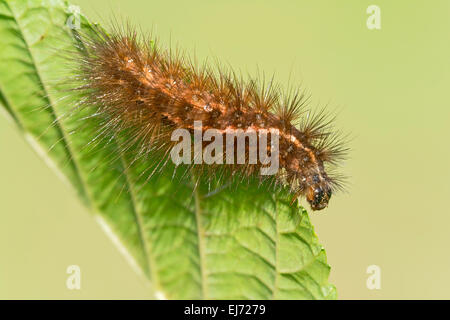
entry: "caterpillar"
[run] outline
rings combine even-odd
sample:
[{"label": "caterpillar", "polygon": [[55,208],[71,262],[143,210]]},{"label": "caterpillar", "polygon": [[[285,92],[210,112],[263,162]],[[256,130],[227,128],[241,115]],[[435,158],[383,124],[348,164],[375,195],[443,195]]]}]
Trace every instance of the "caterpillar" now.
[{"label": "caterpillar", "polygon": [[[212,164],[191,164],[208,176],[219,170],[228,172],[229,177],[257,177],[261,180],[272,180],[275,186],[287,187],[294,200],[301,196],[306,198],[313,210],[321,210],[327,206],[334,191],[342,188],[342,177],[334,173],[336,165],[345,157],[347,150],[341,135],[332,129],[333,119],[323,110],[312,114],[306,108],[309,99],[300,90],[283,92],[272,80],[267,84],[264,80],[256,79],[245,80],[235,72],[219,66],[200,65],[181,52],[161,48],[153,38],[139,35],[133,28],[115,28],[110,32],[95,26],[93,33],[79,35],[80,49],[76,59],[75,77],[81,84],[74,89],[82,93],[82,107],[91,108],[92,114],[103,119],[102,130],[118,135],[126,132],[128,139],[123,150],[130,149],[133,144],[141,154],[162,153],[161,163],[166,163],[177,141],[172,140],[175,130],[183,129],[193,134],[198,131],[202,135],[212,129],[216,131],[215,139],[226,140],[226,134],[234,130],[244,134],[255,133],[260,143],[263,135],[272,139],[276,135],[278,140],[276,153],[271,147],[258,144],[244,146],[243,162],[225,163],[219,160]],[[257,174],[267,164],[250,161],[252,150],[259,154],[264,151],[269,155],[275,155],[278,162],[278,169],[272,177]],[[215,150],[215,160],[231,159],[236,160],[237,147],[225,150]],[[200,145],[200,153],[209,145],[203,140]],[[195,156],[195,145],[189,152]],[[199,122],[203,125],[199,129],[194,126]]]}]

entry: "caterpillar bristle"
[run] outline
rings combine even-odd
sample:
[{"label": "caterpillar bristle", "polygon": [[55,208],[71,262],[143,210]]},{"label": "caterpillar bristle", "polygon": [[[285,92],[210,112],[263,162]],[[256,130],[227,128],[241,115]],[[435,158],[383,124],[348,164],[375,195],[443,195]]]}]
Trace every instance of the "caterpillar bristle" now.
[{"label": "caterpillar bristle", "polygon": [[[224,68],[218,64],[215,68],[206,63],[199,63],[179,49],[162,49],[154,38],[143,36],[127,23],[124,28],[115,23],[111,32],[95,27],[92,33],[80,35],[79,40],[81,48],[76,58],[74,90],[82,94],[77,107],[91,108],[92,117],[101,118],[101,126],[98,130],[98,136],[122,137],[120,144],[121,153],[132,152],[135,159],[146,157],[156,152],[161,154],[160,162],[147,175],[154,175],[169,163],[169,153],[176,143],[170,139],[175,129],[185,129],[195,133],[194,121],[201,121],[203,133],[208,129],[215,129],[223,135],[230,129],[253,130],[259,133],[268,132],[270,137],[279,132],[279,170],[274,176],[262,176],[257,174],[265,165],[250,163],[250,148],[246,146],[244,164],[189,164],[185,166],[186,171],[197,170],[207,177],[213,177],[225,185],[231,178],[246,184],[255,177],[275,188],[288,188],[294,197],[305,195],[313,210],[320,210],[327,206],[332,193],[343,188],[344,180],[339,174],[330,174],[347,153],[344,141],[333,129],[334,118],[324,109],[314,112],[308,110],[310,96],[298,89],[283,94],[280,86],[274,83],[273,76],[267,83],[264,77],[248,80],[230,68]],[[223,152],[219,156],[225,159],[228,153]]]}]

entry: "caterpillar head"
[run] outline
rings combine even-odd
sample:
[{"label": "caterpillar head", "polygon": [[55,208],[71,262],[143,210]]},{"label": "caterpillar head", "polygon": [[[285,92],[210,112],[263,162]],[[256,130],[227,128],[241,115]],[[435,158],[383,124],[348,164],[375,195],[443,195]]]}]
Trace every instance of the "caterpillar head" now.
[{"label": "caterpillar head", "polygon": [[313,182],[308,188],[306,194],[306,198],[310,205],[313,210],[321,210],[327,207],[332,194],[332,189],[328,181],[322,178],[317,175],[312,178]]}]

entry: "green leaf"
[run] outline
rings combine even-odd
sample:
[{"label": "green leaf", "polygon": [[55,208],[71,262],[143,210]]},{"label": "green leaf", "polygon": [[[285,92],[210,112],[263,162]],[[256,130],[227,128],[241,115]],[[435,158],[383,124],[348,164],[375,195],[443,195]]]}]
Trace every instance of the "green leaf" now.
[{"label": "green leaf", "polygon": [[209,194],[205,187],[193,188],[197,177],[176,182],[172,178],[173,168],[169,166],[146,181],[139,179],[142,173],[152,169],[151,160],[133,163],[119,152],[117,142],[95,141],[92,133],[96,123],[84,121],[85,112],[72,112],[77,98],[63,90],[57,80],[67,73],[67,59],[60,53],[76,50],[73,25],[78,21],[83,32],[88,32],[91,27],[87,19],[62,0],[0,0],[0,103],[17,124],[33,147],[68,181],[72,184],[82,200],[104,227],[127,250],[122,250],[133,265],[149,279],[157,298],[182,299],[335,299],[335,288],[328,283],[329,269],[324,251],[318,241],[306,211],[289,203],[288,195],[283,192],[266,192],[253,186],[228,188]]}]

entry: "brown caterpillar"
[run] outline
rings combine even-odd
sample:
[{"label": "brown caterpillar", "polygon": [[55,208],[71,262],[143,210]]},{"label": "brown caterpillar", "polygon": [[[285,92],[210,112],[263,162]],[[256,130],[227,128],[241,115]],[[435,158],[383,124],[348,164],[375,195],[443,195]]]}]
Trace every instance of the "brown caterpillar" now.
[{"label": "brown caterpillar", "polygon": [[[170,138],[175,129],[183,128],[194,132],[194,121],[202,121],[202,130],[215,129],[223,135],[230,129],[252,130],[258,133],[265,132],[271,135],[275,132],[279,133],[279,169],[275,177],[275,184],[289,187],[294,200],[299,196],[305,196],[313,210],[320,210],[326,207],[334,190],[341,188],[341,178],[330,175],[330,166],[338,163],[346,153],[340,135],[330,130],[331,121],[323,110],[311,116],[306,115],[305,105],[307,101],[301,93],[281,94],[279,88],[252,80],[245,81],[233,72],[206,66],[198,67],[196,63],[179,53],[161,49],[148,39],[140,39],[131,27],[126,31],[116,29],[111,33],[96,28],[92,34],[80,36],[82,50],[77,61],[76,78],[83,83],[76,88],[84,94],[83,105],[93,107],[95,115],[106,119],[103,127],[116,133],[126,132],[130,140],[127,145],[137,145],[142,154],[161,150],[166,160],[174,143]],[[227,167],[230,175],[255,176],[263,164],[246,162],[242,164],[225,165],[221,164],[203,165],[204,170],[211,172],[218,168]],[[245,159],[249,160],[249,146],[245,147]],[[270,179],[268,177],[260,176],[260,179]],[[226,151],[220,156],[226,158]]]}]

